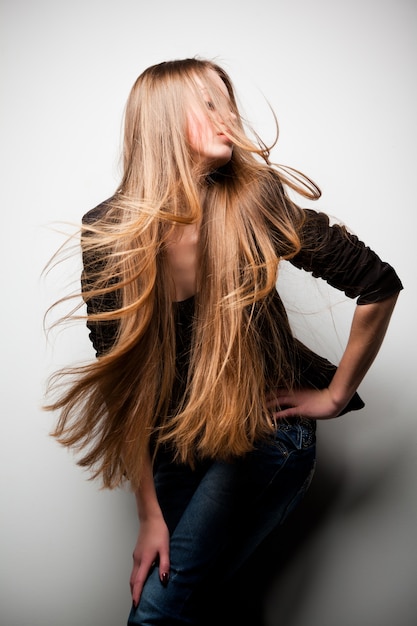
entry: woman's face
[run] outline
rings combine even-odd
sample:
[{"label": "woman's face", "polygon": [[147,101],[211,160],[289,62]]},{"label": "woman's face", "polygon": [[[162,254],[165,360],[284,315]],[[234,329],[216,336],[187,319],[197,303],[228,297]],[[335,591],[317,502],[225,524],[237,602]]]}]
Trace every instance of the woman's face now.
[{"label": "woman's face", "polygon": [[[200,166],[212,170],[222,166],[229,162],[232,156],[233,148],[233,143],[224,133],[227,129],[227,122],[232,123],[236,118],[235,114],[230,111],[228,121],[215,112],[214,106],[210,99],[207,89],[197,76],[196,81],[200,87],[207,105],[207,109],[210,114],[203,112],[199,103],[191,104],[188,116],[188,139],[194,157]],[[223,93],[228,103],[230,102],[229,94],[224,83],[217,73],[212,70],[209,70],[212,79]],[[227,108],[230,110],[231,106]]]}]

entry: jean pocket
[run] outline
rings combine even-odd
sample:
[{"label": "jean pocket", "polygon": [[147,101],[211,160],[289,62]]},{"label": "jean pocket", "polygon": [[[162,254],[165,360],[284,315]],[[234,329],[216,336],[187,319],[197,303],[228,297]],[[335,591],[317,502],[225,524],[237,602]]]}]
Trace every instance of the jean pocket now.
[{"label": "jean pocket", "polygon": [[307,449],[315,444],[316,440],[316,421],[304,418],[297,418],[295,419],[284,419],[278,425],[276,434],[277,440],[286,444],[288,448],[291,446],[296,449]]}]

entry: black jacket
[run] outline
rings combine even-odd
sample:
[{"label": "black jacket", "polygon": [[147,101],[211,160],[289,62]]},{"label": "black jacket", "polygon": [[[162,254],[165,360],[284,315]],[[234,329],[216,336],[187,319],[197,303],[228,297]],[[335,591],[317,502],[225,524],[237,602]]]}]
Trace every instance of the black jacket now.
[{"label": "black jacket", "polygon": [[[355,236],[339,225],[331,225],[326,214],[306,209],[305,214],[306,218],[301,234],[302,250],[289,261],[294,266],[324,280],[333,287],[344,292],[350,298],[356,298],[359,305],[378,302],[399,292],[403,287],[400,280],[392,266],[380,259],[378,255]],[[328,386],[336,370],[336,366],[312,351],[296,339],[291,337],[297,385],[324,388]],[[194,297],[183,302],[174,304],[176,309],[177,349],[177,379],[179,383],[174,391],[175,396],[180,397],[186,376],[189,350],[191,342],[191,330],[194,313]],[[117,322],[100,322],[87,322],[90,332],[90,337],[98,357],[108,351],[114,342],[117,329]],[[116,300],[114,293],[87,301],[87,309],[88,313],[115,308]],[[83,224],[92,224],[102,217],[108,206],[105,202],[83,216]],[[365,405],[357,392],[341,414],[361,408]],[[273,292],[267,306],[277,307],[283,313],[284,307],[278,292]],[[270,340],[268,328],[263,328],[262,335],[266,350],[271,356]],[[89,277],[87,268],[91,266],[84,257],[83,285],[88,284]],[[274,369],[273,356],[266,367]]]}]

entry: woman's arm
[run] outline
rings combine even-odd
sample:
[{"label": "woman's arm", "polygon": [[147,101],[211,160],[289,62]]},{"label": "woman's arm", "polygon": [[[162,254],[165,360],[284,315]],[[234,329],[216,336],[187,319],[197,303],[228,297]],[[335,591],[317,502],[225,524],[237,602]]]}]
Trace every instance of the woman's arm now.
[{"label": "woman's arm", "polygon": [[[275,392],[269,404],[274,419],[299,416],[315,419],[326,419],[333,418],[340,414],[355,392],[372,364],[382,344],[399,293],[376,303],[357,305],[352,322],[349,339],[337,370],[328,388],[320,390],[306,388],[290,392],[280,389]],[[288,407],[280,411],[278,407]]]},{"label": "woman's arm", "polygon": [[378,353],[386,333],[392,313],[398,297],[398,294],[377,303],[357,306],[353,317],[349,340],[332,382],[328,387],[333,401],[337,407],[343,408],[347,403],[360,384]]},{"label": "woman's arm", "polygon": [[143,470],[143,474],[140,488],[135,493],[139,522],[139,532],[133,555],[133,565],[130,582],[133,605],[138,605],[144,584],[152,568],[158,563],[161,584],[166,585],[168,581],[170,564],[169,557],[169,532],[157,499],[153,478],[151,458],[148,454]]}]

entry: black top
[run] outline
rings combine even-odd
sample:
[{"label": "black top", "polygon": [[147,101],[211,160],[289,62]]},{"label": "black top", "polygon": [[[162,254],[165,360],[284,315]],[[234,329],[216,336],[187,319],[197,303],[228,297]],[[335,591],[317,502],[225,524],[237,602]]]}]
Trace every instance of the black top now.
[{"label": "black top", "polygon": [[[378,255],[355,236],[339,225],[330,225],[327,214],[305,209],[306,218],[301,234],[302,250],[289,261],[295,266],[325,280],[330,285],[342,291],[350,298],[356,298],[359,305],[378,302],[399,292],[404,287],[392,266],[380,259]],[[302,386],[321,388],[327,387],[337,368],[292,337],[292,345],[295,357],[294,363],[297,383]],[[180,397],[186,377],[193,320],[195,313],[195,300],[193,296],[182,302],[174,303],[176,319],[177,365],[177,383],[174,395]],[[117,327],[116,322],[99,323],[88,322],[91,340],[98,356],[104,354],[113,344]],[[115,293],[98,298],[90,299],[87,303],[87,312],[96,312],[104,309],[108,310],[115,307]],[[85,215],[82,221],[86,224],[92,224],[106,212],[107,203],[103,203]],[[277,307],[283,314],[284,306],[276,289],[269,299],[268,307]],[[364,407],[363,402],[356,393],[342,413]],[[261,327],[266,351],[271,356],[270,338],[267,326]],[[274,367],[273,358],[269,357],[267,364],[268,371]],[[88,275],[85,271],[82,280],[88,282]]]}]

